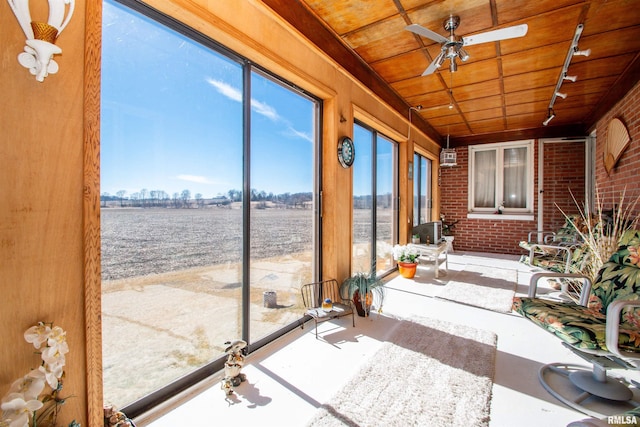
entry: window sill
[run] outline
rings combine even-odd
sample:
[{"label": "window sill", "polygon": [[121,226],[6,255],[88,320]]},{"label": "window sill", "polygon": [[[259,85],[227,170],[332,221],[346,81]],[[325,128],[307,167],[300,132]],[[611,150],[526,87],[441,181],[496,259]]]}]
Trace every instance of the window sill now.
[{"label": "window sill", "polygon": [[533,214],[505,214],[483,213],[468,213],[466,218],[473,219],[501,220],[511,220],[528,221],[532,221],[535,219]]}]

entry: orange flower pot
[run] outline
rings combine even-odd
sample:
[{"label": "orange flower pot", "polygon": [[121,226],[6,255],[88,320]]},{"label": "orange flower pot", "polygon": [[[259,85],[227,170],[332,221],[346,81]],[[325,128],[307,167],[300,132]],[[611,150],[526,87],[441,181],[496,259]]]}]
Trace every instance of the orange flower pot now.
[{"label": "orange flower pot", "polygon": [[399,273],[404,277],[407,278],[412,278],[415,276],[416,270],[418,264],[414,263],[398,262]]}]

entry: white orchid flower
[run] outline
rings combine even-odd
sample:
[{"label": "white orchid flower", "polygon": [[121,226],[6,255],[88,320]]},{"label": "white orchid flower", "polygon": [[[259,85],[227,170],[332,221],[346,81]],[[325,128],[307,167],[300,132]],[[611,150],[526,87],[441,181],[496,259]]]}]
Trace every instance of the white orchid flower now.
[{"label": "white orchid flower", "polygon": [[46,382],[53,390],[57,389],[58,385],[58,377],[57,377],[55,372],[52,372],[49,370],[44,366],[41,366],[36,370],[39,371],[42,376]]},{"label": "white orchid flower", "polygon": [[6,400],[0,405],[0,409],[4,412],[6,416],[11,418],[12,420],[9,424],[10,427],[19,427],[28,426],[31,414],[44,406],[42,402],[36,399],[25,400],[24,394],[16,393],[12,393],[7,396]]},{"label": "white orchid flower", "polygon": [[39,322],[37,325],[33,326],[26,330],[24,334],[24,338],[28,343],[32,343],[36,349],[40,349],[41,345],[47,341],[52,331],[50,326],[46,325],[42,322]]},{"label": "white orchid flower", "polygon": [[64,355],[69,352],[68,345],[66,339],[66,332],[60,327],[57,326],[52,329],[50,334],[49,334],[47,343],[50,348],[54,348],[60,353]]},{"label": "white orchid flower", "polygon": [[18,393],[24,395],[26,400],[36,399],[44,389],[45,381],[44,375],[41,375],[38,370],[33,370],[23,377],[15,381],[11,386],[9,393]]}]

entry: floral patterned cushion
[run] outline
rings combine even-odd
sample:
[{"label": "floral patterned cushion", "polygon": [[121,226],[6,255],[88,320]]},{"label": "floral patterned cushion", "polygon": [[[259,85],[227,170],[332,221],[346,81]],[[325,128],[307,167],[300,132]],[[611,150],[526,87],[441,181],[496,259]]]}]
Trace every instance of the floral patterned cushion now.
[{"label": "floral patterned cushion", "polygon": [[[607,351],[605,342],[606,312],[608,305],[616,299],[635,300],[640,299],[640,230],[630,230],[623,235],[617,252],[612,255],[608,262],[603,265],[593,286],[587,307],[571,303],[556,302],[538,298],[514,298],[513,309],[576,348]],[[626,308],[622,310],[619,343],[620,349],[640,353],[640,309]]]},{"label": "floral patterned cushion", "polygon": [[632,300],[640,299],[640,258],[638,254],[640,247],[640,230],[630,230],[625,232],[620,240],[618,249],[602,267],[599,272],[592,289],[592,295],[590,296],[589,307],[601,311],[604,315],[610,302],[620,298]]}]

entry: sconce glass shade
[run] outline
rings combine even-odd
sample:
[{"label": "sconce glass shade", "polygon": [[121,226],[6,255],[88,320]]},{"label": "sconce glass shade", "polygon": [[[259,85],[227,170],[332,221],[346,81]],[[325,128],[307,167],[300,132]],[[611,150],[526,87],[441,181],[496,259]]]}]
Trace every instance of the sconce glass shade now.
[{"label": "sconce glass shade", "polygon": [[58,64],[53,60],[53,56],[62,52],[61,48],[55,45],[56,40],[70,21],[75,7],[75,0],[48,0],[49,6],[48,23],[32,21],[29,5],[29,0],[7,0],[27,39],[25,43],[24,51],[18,55],[18,62],[27,69],[35,76],[37,81],[43,82],[45,77],[58,71]]},{"label": "sconce glass shade", "polygon": [[466,50],[462,48],[460,48],[458,52],[460,59],[464,62],[468,60],[470,56]]},{"label": "sconce glass shade", "polygon": [[450,72],[456,72],[458,68],[457,69],[457,64],[454,56],[450,60]]}]

